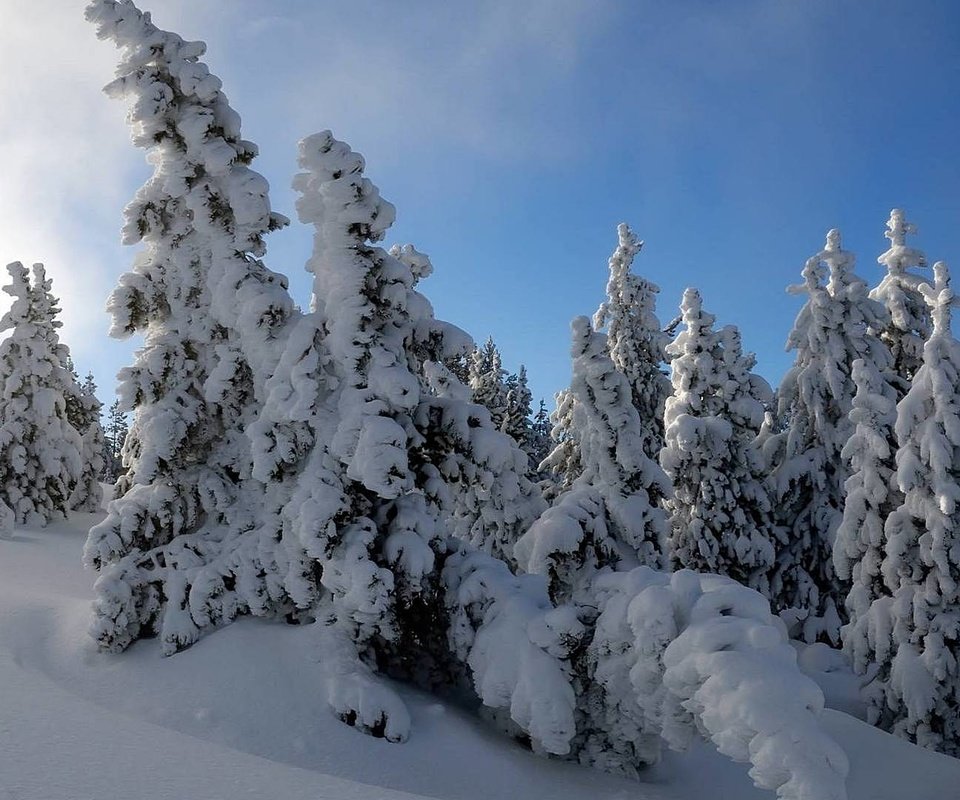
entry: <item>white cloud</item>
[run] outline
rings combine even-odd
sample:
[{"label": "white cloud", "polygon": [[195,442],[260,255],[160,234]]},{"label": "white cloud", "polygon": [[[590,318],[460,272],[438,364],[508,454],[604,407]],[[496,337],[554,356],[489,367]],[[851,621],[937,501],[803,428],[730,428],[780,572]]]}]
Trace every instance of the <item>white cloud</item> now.
[{"label": "white cloud", "polygon": [[[606,19],[595,4],[538,0],[521,5],[502,0],[472,10],[459,4],[428,6],[382,3],[375,17],[353,5],[297,5],[296,19],[285,15],[285,7],[246,0],[207,2],[168,0],[161,4],[142,1],[160,26],[210,42],[209,64],[224,80],[228,94],[256,100],[262,107],[251,114],[272,115],[278,140],[293,139],[322,126],[372,131],[371,144],[382,147],[444,144],[508,156],[535,151],[545,123],[534,114],[517,113],[531,84],[553,85],[574,66],[582,44]],[[99,42],[82,14],[83,4],[61,0],[32,0],[28,10],[7,3],[0,13],[0,218],[0,266],[15,260],[45,262],[63,306],[64,336],[79,361],[102,358],[106,329],[105,297],[134,254],[118,245],[122,208],[147,172],[142,155],[129,145],[123,104],[108,100],[100,90],[112,75],[118,57],[111,43]],[[229,73],[260,72],[263,85],[276,87],[276,92],[231,85]],[[523,82],[507,70],[525,69]]]},{"label": "white cloud", "polygon": [[118,268],[116,243],[124,200],[123,183],[135,161],[115,156],[129,149],[121,106],[107,102],[98,89],[113,75],[114,54],[95,38],[78,7],[54,0],[33,0],[28,9],[6,10],[0,26],[0,204],[0,263],[44,261],[63,304],[64,336],[77,353],[96,351],[107,329],[104,301]]}]

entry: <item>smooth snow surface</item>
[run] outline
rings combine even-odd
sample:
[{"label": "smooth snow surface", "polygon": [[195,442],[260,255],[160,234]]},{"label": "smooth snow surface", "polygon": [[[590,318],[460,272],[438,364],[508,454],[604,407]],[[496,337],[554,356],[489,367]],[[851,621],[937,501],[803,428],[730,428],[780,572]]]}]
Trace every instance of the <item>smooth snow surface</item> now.
[{"label": "smooth snow surface", "polygon": [[[76,513],[70,521],[44,530],[17,528],[11,540],[0,540],[0,800],[107,800],[134,796],[141,800],[235,800],[266,797],[281,800],[394,800],[426,797],[447,800],[579,800],[770,800],[774,794],[752,787],[745,765],[733,764],[702,743],[685,754],[666,753],[663,762],[643,773],[639,783],[535,756],[464,711],[403,687],[399,689],[413,717],[411,737],[405,744],[392,744],[364,735],[338,722],[327,709],[310,630],[246,617],[173,657],[163,658],[158,641],[141,641],[119,655],[100,654],[87,635],[94,574],[81,569],[80,556],[86,528],[99,517]],[[828,711],[823,717],[826,728],[847,750],[852,768],[848,786],[850,800],[950,800],[960,782],[960,761],[917,748],[837,711]],[[827,666],[820,653],[810,661]]]}]

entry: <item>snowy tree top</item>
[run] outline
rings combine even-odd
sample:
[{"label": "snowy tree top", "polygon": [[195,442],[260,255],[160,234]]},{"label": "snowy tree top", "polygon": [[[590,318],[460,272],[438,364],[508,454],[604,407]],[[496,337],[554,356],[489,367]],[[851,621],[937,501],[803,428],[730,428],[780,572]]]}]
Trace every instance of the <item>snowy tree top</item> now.
[{"label": "snowy tree top", "polygon": [[[380,241],[396,219],[395,207],[380,196],[378,188],[363,174],[365,163],[363,156],[351,149],[349,145],[334,138],[330,130],[325,130],[302,139],[299,145],[299,164],[305,171],[294,176],[293,188],[302,194],[295,205],[302,220],[324,219],[324,232],[342,239],[342,231],[348,231],[354,239],[354,244]],[[346,241],[343,246],[351,246]]]},{"label": "snowy tree top", "polygon": [[31,286],[30,271],[20,262],[12,262],[5,267],[11,279],[10,283],[3,287],[3,291],[15,299],[0,321],[0,331],[11,330],[21,323],[40,323],[53,329],[61,327],[62,323],[56,317],[60,310],[57,299],[51,294],[52,282],[46,275],[44,264],[36,263],[32,266],[33,282]]},{"label": "snowy tree top", "polygon": [[9,330],[15,327],[18,321],[26,319],[30,307],[29,298],[29,272],[22,262],[12,262],[6,266],[6,270],[10,276],[11,282],[1,289],[15,300],[0,321],[0,331]]},{"label": "snowy tree top", "polygon": [[[607,288],[607,300],[602,303],[594,316],[593,324],[598,330],[609,323],[616,324],[618,315],[624,312],[617,310],[617,305],[628,308],[634,304],[639,304],[639,315],[652,315],[652,296],[659,292],[659,287],[650,280],[629,272],[635,257],[643,248],[643,241],[638,239],[626,223],[619,223],[618,228],[618,245],[608,261],[609,273]],[[655,326],[659,332],[659,324],[654,316],[649,318],[656,322]],[[641,321],[648,322],[646,316],[641,316]]]},{"label": "snowy tree top", "polygon": [[862,280],[852,272],[856,259],[853,253],[842,248],[841,233],[836,228],[828,230],[824,248],[806,261],[801,274],[805,284],[787,287],[790,294],[811,293],[823,288],[822,280],[829,275],[828,287],[835,295],[841,286],[853,283],[863,284]]},{"label": "snowy tree top", "polygon": [[890,274],[902,274],[906,268],[913,266],[926,267],[926,258],[923,252],[917,249],[906,246],[906,235],[917,233],[917,228],[914,224],[907,221],[903,209],[893,209],[890,213],[890,217],[886,224],[887,229],[884,235],[889,240],[891,245],[889,249],[878,257],[878,263],[885,266]]},{"label": "snowy tree top", "polygon": [[[264,234],[288,224],[287,218],[270,211],[267,179],[246,166],[257,156],[256,144],[240,139],[240,118],[221,89],[222,83],[200,59],[207,47],[203,42],[187,42],[175,33],[162,30],[153,24],[149,13],[140,11],[130,0],[94,0],[86,7],[86,19],[96,24],[98,38],[113,40],[123,53],[116,79],[104,90],[113,97],[133,96],[135,101],[128,115],[134,144],[152,151],[161,149],[163,157],[150,159],[155,166],[155,182],[143,188],[128,209],[123,241],[128,244],[167,235],[170,222],[159,206],[158,188],[168,200],[185,195],[205,182],[209,196],[203,211],[233,238],[236,250],[259,257],[265,253]],[[164,160],[183,162],[164,168]]]},{"label": "snowy tree top", "polygon": [[[843,250],[841,242],[841,235],[839,229],[831,229],[827,234],[825,248],[815,257],[820,258],[827,264],[830,272],[830,285],[840,285],[849,283],[855,261],[855,255],[850,251]],[[863,282],[858,278],[854,278],[858,282]]]},{"label": "snowy tree top", "polygon": [[951,328],[952,308],[959,304],[950,284],[950,275],[948,265],[942,261],[938,261],[933,265],[934,279],[933,287],[927,283],[921,284],[919,288],[932,312],[934,328],[934,335],[941,335],[950,334]]}]

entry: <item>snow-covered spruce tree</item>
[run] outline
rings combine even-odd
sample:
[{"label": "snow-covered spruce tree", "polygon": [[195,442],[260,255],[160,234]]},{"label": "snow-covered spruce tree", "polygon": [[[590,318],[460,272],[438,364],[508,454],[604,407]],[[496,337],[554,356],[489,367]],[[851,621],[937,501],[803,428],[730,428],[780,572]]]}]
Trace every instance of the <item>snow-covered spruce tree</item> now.
[{"label": "snow-covered spruce tree", "polygon": [[[502,357],[491,337],[481,348],[475,349],[470,356],[468,384],[471,388],[473,401],[487,408],[495,427],[512,437],[528,455],[531,463],[528,472],[532,477],[542,458],[537,458],[538,453],[532,430],[532,396],[529,389],[526,368],[522,365],[517,373],[508,374],[502,366]],[[446,365],[456,377],[458,359],[448,359]]]},{"label": "snow-covered spruce tree", "polygon": [[66,401],[68,419],[81,436],[82,440],[81,459],[81,474],[71,495],[69,503],[71,510],[93,512],[101,510],[102,490],[99,482],[105,466],[105,440],[100,415],[102,405],[96,396],[96,385],[91,372],[80,386],[76,381],[70,386]]},{"label": "snow-covered spruce tree", "polygon": [[670,382],[662,370],[666,358],[665,349],[668,339],[655,312],[656,296],[660,289],[648,280],[630,272],[633,261],[643,246],[625,223],[618,227],[618,245],[610,259],[606,299],[595,313],[593,323],[596,330],[606,330],[610,355],[616,368],[627,377],[643,429],[643,447],[647,457],[657,460],[663,444],[663,412],[665,399],[670,393]]},{"label": "snow-covered spruce tree", "polygon": [[[32,285],[29,271],[18,261],[7,266],[11,282],[2,290],[13,298],[10,308],[0,320],[0,331],[10,333],[0,344],[0,379],[3,383],[0,398],[0,502],[11,511],[15,523],[42,526],[52,520],[64,518],[70,507],[70,499],[81,475],[81,436],[68,420],[65,396],[76,386],[67,365],[70,352],[59,340],[59,306],[50,292],[51,284],[41,264],[34,264]],[[3,512],[0,516],[10,523],[10,515]]]},{"label": "snow-covered spruce tree", "polygon": [[221,90],[221,83],[200,59],[206,47],[159,29],[128,0],[93,0],[85,11],[101,38],[113,40],[123,53],[117,79],[106,88],[111,96],[133,98],[129,118],[135,144],[148,150],[154,172],[125,211],[124,243],[146,245],[109,299],[113,337],[145,336],[134,364],[119,372],[121,407],[135,414],[125,445],[125,472],[104,521],[89,531],[84,562],[102,573],[97,582],[93,635],[104,649],[121,650],[140,635],[158,633],[167,654],[196,641],[202,629],[226,620],[251,606],[265,613],[284,599],[267,596],[266,579],[275,571],[270,559],[273,531],[236,558],[240,540],[259,535],[255,516],[263,506],[257,484],[250,481],[250,445],[243,431],[258,407],[257,390],[273,370],[275,333],[293,307],[282,280],[256,259],[264,252],[264,235],[287,222],[270,211],[265,179],[249,168],[257,147],[240,138],[240,119]]},{"label": "snow-covered spruce tree", "polygon": [[487,408],[496,427],[500,430],[506,421],[508,401],[506,380],[507,374],[502,365],[502,355],[491,337],[488,338],[484,345],[475,349],[470,356],[469,367],[469,385],[472,391],[473,401]]},{"label": "snow-covered spruce tree", "polygon": [[531,463],[541,479],[546,478],[547,474],[540,470],[540,466],[550,453],[553,445],[551,435],[553,425],[550,420],[550,415],[545,400],[541,399],[536,413],[530,421],[529,452]]},{"label": "snow-covered spruce tree", "polygon": [[644,428],[632,400],[629,382],[615,367],[609,355],[605,334],[593,331],[586,316],[573,320],[573,373],[570,392],[572,399],[571,435],[579,445],[582,472],[517,543],[515,553],[522,570],[547,576],[553,600],[570,600],[598,569],[616,565],[624,569],[640,564],[663,567],[667,560],[667,522],[660,503],[670,490],[667,476],[643,451]]},{"label": "snow-covered spruce tree", "polygon": [[[528,380],[525,366],[521,365],[518,373],[508,375],[504,382],[506,390],[504,418],[500,428],[505,433],[511,436],[532,459],[532,423],[531,419],[532,411],[532,395],[528,386]],[[532,466],[538,466],[539,461]]]},{"label": "snow-covered spruce tree", "polygon": [[424,448],[429,460],[439,468],[450,494],[449,502],[440,505],[446,516],[446,529],[481,552],[491,554],[514,567],[514,545],[519,537],[546,507],[535,484],[530,481],[531,470],[529,458],[513,439],[502,432],[494,433],[484,414],[485,409],[470,402],[468,393],[452,373],[440,363],[427,360],[421,366],[428,392],[424,397],[415,420],[427,443]]},{"label": "snow-covered spruce tree", "polygon": [[866,673],[875,659],[875,625],[869,613],[872,602],[890,595],[883,581],[881,566],[885,552],[884,527],[889,515],[904,502],[895,481],[897,445],[894,430],[899,381],[889,373],[881,373],[872,362],[859,358],[853,362],[852,377],[857,388],[849,418],[855,427],[841,454],[849,465],[850,475],[845,484],[846,495],[842,520],[837,530],[833,553],[833,561],[837,577],[851,586],[844,601],[848,622],[841,630],[844,649],[849,655],[858,674]]},{"label": "snow-covered spruce tree", "polygon": [[756,447],[757,436],[773,394],[767,382],[750,371],[756,363],[752,355],[743,353],[738,332],[731,326],[715,332],[714,316],[704,311],[699,291],[686,289],[681,306],[684,327],[667,349],[671,359],[673,393],[665,404],[665,443],[660,462],[673,484],[673,497],[666,503],[671,516],[671,551],[677,564],[697,571],[724,574],[764,594],[769,594],[769,573],[774,563],[776,544],[772,504]]},{"label": "snow-covered spruce tree", "polygon": [[[364,159],[326,131],[301,141],[297,208],[301,221],[315,226],[314,252],[307,266],[314,276],[314,310],[300,321],[284,354],[279,374],[270,382],[267,409],[272,418],[281,422],[288,407],[308,426],[307,438],[291,440],[285,427],[284,447],[258,448],[258,471],[266,464],[290,475],[293,487],[282,510],[284,538],[291,553],[299,549],[318,566],[311,574],[295,569],[287,588],[299,605],[314,604],[325,655],[328,697],[336,712],[348,722],[395,740],[405,736],[408,720],[401,702],[371,678],[371,669],[430,679],[430,658],[449,658],[444,622],[446,590],[440,576],[450,530],[494,553],[504,549],[543,508],[534,488],[524,476],[527,459],[514,440],[496,429],[486,408],[468,401],[469,390],[444,365],[473,347],[465,333],[434,318],[429,302],[415,287],[431,271],[429,260],[409,246],[388,251],[376,245],[394,220],[394,209],[363,174]],[[262,419],[256,427],[263,441],[277,440]]]},{"label": "snow-covered spruce tree", "polygon": [[898,406],[896,428],[898,443],[896,480],[905,497],[901,506],[888,517],[885,529],[887,553],[882,565],[883,578],[893,598],[877,598],[870,610],[874,632],[874,646],[880,667],[874,715],[882,726],[921,745],[956,756],[960,755],[960,517],[960,345],[951,333],[951,309],[957,304],[945,263],[934,264],[935,285],[924,284],[920,287],[932,311],[933,331],[923,350],[923,362],[906,397]]},{"label": "snow-covered spruce tree", "polygon": [[[531,698],[553,693],[555,731],[569,737],[569,755],[584,764],[630,775],[659,758],[661,737],[682,750],[699,730],[733,758],[753,761],[752,775],[758,784],[777,789],[781,797],[842,797],[846,762],[839,748],[818,730],[814,718],[824,701],[817,687],[797,671],[793,652],[765,597],[726,578],[683,571],[671,574],[635,565],[643,555],[665,546],[666,525],[660,509],[653,505],[667,492],[666,475],[638,448],[640,423],[626,379],[611,363],[603,334],[593,332],[587,317],[573,322],[573,426],[583,446],[583,473],[516,545],[520,566],[545,576],[554,609],[512,595],[514,614],[496,608],[508,599],[486,570],[480,587],[475,578],[463,581],[468,598],[485,610],[486,624],[464,622],[454,629],[476,643],[468,658],[481,697],[486,704],[506,706],[508,687],[522,710],[532,707]],[[517,678],[531,658],[541,658],[546,679],[536,694]],[[555,686],[558,669],[570,682],[572,697]],[[531,639],[553,660],[525,649]],[[737,714],[728,714],[730,693],[737,697]],[[476,621],[481,612],[468,604],[469,618]],[[747,707],[772,713],[740,712]],[[734,743],[751,741],[751,749]]]},{"label": "snow-covered spruce tree", "polygon": [[886,309],[868,297],[865,283],[853,272],[854,255],[842,249],[838,230],[829,231],[824,249],[809,259],[803,270],[804,284],[791,290],[807,294],[807,301],[798,316],[787,342],[788,349],[796,350],[796,360],[778,390],[778,411],[783,429],[782,456],[775,469],[778,514],[787,540],[778,554],[771,587],[774,606],[803,618],[803,637],[809,640],[824,636],[838,643],[843,599],[848,588],[837,580],[832,561],[833,542],[842,516],[848,470],[841,452],[854,430],[849,415],[856,390],[852,378],[852,363],[859,358],[869,361],[880,373],[891,370],[891,352],[871,331],[886,328]]},{"label": "snow-covered spruce tree", "polygon": [[569,389],[563,389],[555,395],[556,406],[549,419],[551,423],[549,449],[538,468],[548,476],[547,487],[550,500],[570,488],[582,472],[580,445],[574,424],[575,394]]},{"label": "snow-covered spruce tree", "polygon": [[889,315],[886,326],[878,331],[879,336],[892,352],[894,373],[901,378],[898,390],[898,400],[902,398],[922,363],[924,342],[929,338],[931,327],[930,311],[919,289],[924,278],[909,270],[927,266],[924,252],[906,245],[906,235],[916,233],[916,226],[906,221],[904,213],[901,209],[893,209],[887,222],[885,236],[890,242],[890,248],[877,259],[887,270],[879,285],[870,292],[870,297],[884,305]]},{"label": "snow-covered spruce tree", "polygon": [[115,483],[123,472],[123,465],[122,460],[124,444],[128,429],[128,425],[125,412],[121,411],[119,398],[109,406],[107,413],[107,425],[105,430],[104,449],[104,470],[102,478],[106,482]]}]

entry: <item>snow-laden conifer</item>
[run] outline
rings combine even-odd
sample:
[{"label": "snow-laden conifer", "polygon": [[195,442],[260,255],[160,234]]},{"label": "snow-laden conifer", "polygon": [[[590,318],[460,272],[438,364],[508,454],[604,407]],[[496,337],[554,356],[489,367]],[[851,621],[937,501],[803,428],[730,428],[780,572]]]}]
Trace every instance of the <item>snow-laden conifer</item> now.
[{"label": "snow-laden conifer", "polygon": [[119,398],[109,405],[107,412],[107,423],[104,433],[104,470],[102,478],[106,482],[115,483],[123,472],[123,450],[128,428],[126,414],[121,410]]},{"label": "snow-laden conifer", "polygon": [[882,565],[883,578],[893,598],[879,597],[870,609],[874,631],[874,646],[880,667],[874,715],[883,726],[922,745],[960,756],[960,624],[960,462],[955,455],[960,451],[960,348],[951,331],[951,310],[957,303],[944,262],[934,264],[935,285],[924,284],[920,287],[932,311],[933,331],[923,350],[923,361],[910,390],[898,406],[896,428],[899,447],[896,457],[896,480],[904,496],[902,505],[888,517],[885,530],[887,553]]},{"label": "snow-laden conifer", "polygon": [[[81,457],[82,439],[68,418],[65,397],[76,389],[76,385],[68,368],[69,352],[59,339],[58,303],[51,293],[51,284],[41,264],[34,264],[32,283],[27,269],[19,261],[6,266],[11,282],[2,290],[12,297],[12,304],[0,321],[0,332],[10,332],[0,345],[0,500],[12,513],[12,520],[19,524],[44,526],[49,521],[64,518],[70,507],[70,500],[82,473]],[[1,513],[7,523],[11,515]]]},{"label": "snow-laden conifer", "polygon": [[[504,418],[500,428],[505,433],[512,437],[528,455],[532,455],[532,394],[528,386],[528,378],[525,366],[521,365],[519,371],[515,374],[508,375],[504,382],[506,390]],[[532,466],[538,466],[539,461]]]},{"label": "snow-laden conifer", "polygon": [[550,415],[549,420],[551,425],[550,432],[549,448],[538,468],[548,475],[546,487],[551,498],[570,488],[583,471],[580,450],[580,443],[574,423],[575,395],[570,389],[563,389],[555,395],[555,409]]},{"label": "snow-laden conifer", "polygon": [[[522,365],[517,373],[508,374],[502,366],[502,357],[490,337],[484,346],[475,350],[470,357],[469,385],[472,391],[473,402],[483,405],[490,413],[491,419],[495,427],[513,438],[530,459],[529,475],[533,477],[544,456],[541,451],[542,443],[537,440],[533,430],[532,411],[532,395],[529,388],[526,368]],[[456,377],[456,359],[445,364]]]},{"label": "snow-laden conifer", "polygon": [[929,338],[931,327],[931,314],[918,287],[926,278],[909,270],[927,266],[924,252],[906,245],[906,235],[916,233],[916,225],[906,221],[904,211],[893,209],[887,222],[885,235],[891,246],[877,259],[887,270],[878,286],[870,292],[870,297],[884,305],[889,316],[884,327],[878,331],[879,336],[892,352],[894,373],[899,376],[898,399],[902,398],[922,363],[924,343]]},{"label": "snow-laden conifer", "polygon": [[616,368],[627,378],[643,430],[643,448],[648,458],[657,459],[663,444],[663,412],[665,399],[670,394],[670,384],[662,369],[666,356],[664,349],[668,341],[654,309],[659,288],[650,281],[629,271],[643,245],[625,223],[618,227],[618,245],[609,260],[609,273],[606,298],[594,315],[593,323],[596,330],[605,330],[610,354]]},{"label": "snow-laden conifer", "polygon": [[[468,352],[472,344],[464,332],[433,317],[432,307],[415,286],[433,270],[428,259],[410,246],[387,251],[377,245],[393,221],[395,211],[363,173],[364,159],[326,131],[301,141],[298,212],[301,220],[315,226],[314,252],[307,266],[314,276],[314,310],[297,325],[305,330],[288,346],[269,395],[278,401],[271,415],[280,422],[287,407],[309,427],[306,440],[286,436],[282,459],[272,461],[293,476],[290,497],[283,505],[284,529],[291,534],[286,551],[300,550],[320,568],[309,574],[293,574],[292,596],[301,606],[317,602],[320,638],[331,654],[327,691],[331,704],[346,721],[392,738],[405,737],[407,720],[399,700],[373,682],[369,666],[421,678],[432,671],[426,654],[447,652],[443,625],[444,589],[439,576],[449,533],[455,533],[478,548],[502,556],[543,507],[534,487],[525,477],[528,460],[515,441],[496,428],[487,409],[469,401],[469,391],[445,365]],[[271,439],[260,421],[259,434]]]},{"label": "snow-laden conifer", "polygon": [[531,420],[530,443],[530,454],[534,468],[539,470],[542,462],[549,454],[552,448],[551,439],[551,431],[553,426],[550,420],[550,415],[545,400],[541,398],[537,411]]},{"label": "snow-laden conifer", "polygon": [[244,431],[260,402],[256,392],[273,370],[275,339],[292,306],[282,280],[256,259],[264,253],[264,235],[287,222],[270,210],[265,179],[249,168],[257,147],[240,137],[240,119],[221,90],[221,83],[200,59],[206,46],[159,29],[128,0],[94,0],[86,9],[101,38],[113,40],[123,53],[117,79],[107,87],[109,95],[133,99],[129,117],[135,144],[148,150],[153,173],[126,210],[125,244],[144,243],[131,271],[122,276],[107,305],[113,317],[112,335],[123,338],[138,333],[145,338],[134,364],[119,372],[122,409],[135,413],[125,447],[126,470],[105,520],[91,530],[85,549],[85,562],[102,572],[97,585],[95,636],[104,648],[121,649],[142,633],[159,632],[166,653],[194,642],[203,628],[230,619],[250,604],[261,605],[271,565],[254,558],[258,545],[235,557],[245,533],[256,530],[256,516],[262,507],[256,485],[250,483],[250,447]]},{"label": "snow-laden conifer", "polygon": [[704,311],[698,291],[686,289],[681,306],[684,327],[667,349],[671,359],[673,393],[665,403],[665,444],[660,461],[673,485],[673,497],[666,503],[671,515],[671,551],[678,565],[699,571],[723,574],[766,594],[776,549],[773,507],[755,443],[773,393],[766,381],[751,372],[756,359],[743,353],[738,332],[732,327],[714,331],[714,316]]},{"label": "snow-laden conifer", "polygon": [[506,421],[508,400],[506,381],[507,373],[502,364],[502,356],[492,337],[488,337],[484,345],[475,349],[469,357],[469,385],[472,391],[473,401],[487,408],[496,427],[501,428]]},{"label": "snow-laden conifer", "polygon": [[605,334],[594,332],[586,316],[573,320],[573,373],[570,392],[572,401],[572,435],[578,443],[582,472],[569,489],[560,495],[517,544],[516,557],[523,570],[548,576],[553,598],[569,598],[597,569],[614,565],[627,568],[640,564],[663,566],[667,560],[667,523],[660,501],[669,493],[669,483],[661,468],[643,452],[644,429],[633,401],[629,383],[615,367],[608,353]]},{"label": "snow-laden conifer", "polygon": [[899,382],[890,374],[880,372],[872,362],[858,358],[853,364],[852,377],[857,388],[849,418],[855,427],[841,454],[849,465],[850,475],[845,485],[846,499],[833,550],[833,561],[838,579],[849,583],[850,589],[844,601],[848,622],[841,630],[844,649],[850,657],[857,673],[866,674],[875,658],[874,627],[868,611],[873,601],[890,595],[884,584],[881,567],[885,552],[884,528],[889,516],[904,501],[895,481],[895,456],[897,445],[894,430]]},{"label": "snow-laden conifer", "polygon": [[775,469],[778,510],[787,541],[778,554],[771,592],[776,606],[781,609],[799,609],[805,619],[803,635],[808,639],[824,635],[836,642],[839,638],[840,611],[846,591],[833,570],[832,550],[843,509],[848,469],[841,454],[854,429],[849,416],[856,390],[852,378],[852,362],[861,357],[882,372],[891,370],[890,350],[870,331],[886,327],[886,309],[868,297],[866,285],[854,272],[854,254],[842,249],[838,230],[828,232],[825,248],[807,261],[803,270],[804,284],[792,290],[807,295],[807,301],[796,320],[786,346],[796,352],[796,362],[786,375],[778,392],[778,411],[783,432],[782,456]]},{"label": "snow-laden conifer", "polygon": [[90,512],[100,511],[103,491],[99,483],[105,467],[105,439],[100,417],[102,405],[96,395],[96,386],[92,374],[88,374],[82,384],[74,382],[67,396],[67,413],[71,423],[81,436],[82,440],[81,459],[81,474],[73,491],[69,503],[71,510]]}]

